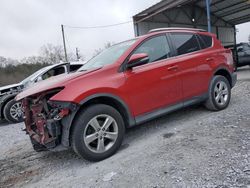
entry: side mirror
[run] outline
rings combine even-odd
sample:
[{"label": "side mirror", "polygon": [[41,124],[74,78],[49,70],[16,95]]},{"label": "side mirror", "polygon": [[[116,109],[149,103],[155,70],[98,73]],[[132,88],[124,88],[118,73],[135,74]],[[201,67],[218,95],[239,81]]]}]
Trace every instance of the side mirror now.
[{"label": "side mirror", "polygon": [[127,68],[130,68],[138,66],[145,64],[146,64],[150,61],[149,60],[148,54],[144,53],[140,53],[138,54],[133,54],[130,58],[127,64]]}]

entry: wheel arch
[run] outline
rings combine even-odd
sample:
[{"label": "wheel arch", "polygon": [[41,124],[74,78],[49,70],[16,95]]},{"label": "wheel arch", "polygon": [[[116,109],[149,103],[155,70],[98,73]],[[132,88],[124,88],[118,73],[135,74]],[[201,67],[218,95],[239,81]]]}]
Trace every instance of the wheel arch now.
[{"label": "wheel arch", "polygon": [[5,117],[4,118],[4,114],[3,110],[4,112],[4,108],[9,101],[14,99],[17,94],[10,94],[12,95],[7,95],[2,98],[4,99],[0,99],[4,102],[1,103],[0,110],[0,119],[4,119]]},{"label": "wheel arch", "polygon": [[223,76],[228,80],[231,87],[233,87],[232,78],[230,71],[226,68],[224,67],[220,67],[216,69],[213,75],[214,76],[219,75]]},{"label": "wheel arch", "polygon": [[100,94],[95,94],[90,96],[86,98],[80,102],[76,111],[70,116],[68,116],[62,119],[62,123],[64,127],[65,127],[64,132],[62,135],[62,141],[64,146],[70,146],[70,136],[73,129],[74,122],[75,122],[78,115],[83,109],[91,105],[96,104],[104,104],[109,105],[115,108],[121,115],[124,120],[124,121],[126,128],[131,127],[135,125],[135,120],[129,108],[123,100],[119,97],[112,94],[102,93],[98,93]]},{"label": "wheel arch", "polygon": [[70,137],[71,134],[73,129],[74,123],[75,122],[78,115],[83,109],[91,105],[96,104],[105,104],[114,107],[121,115],[124,121],[126,129],[135,125],[135,120],[125,102],[119,97],[112,94],[102,93],[99,94],[95,94],[88,97],[81,101],[78,108],[73,114],[72,116],[64,119],[63,124],[64,124],[66,128],[65,130],[67,131],[65,135],[63,135],[62,139],[63,145],[67,146],[71,145],[70,142],[71,142]]},{"label": "wheel arch", "polygon": [[79,107],[77,114],[76,112],[76,116],[80,111],[88,106],[95,104],[105,104],[113,107],[120,113],[124,120],[126,127],[134,126],[135,122],[134,118],[129,108],[124,101],[119,97],[115,95],[107,93],[101,93],[99,94],[95,94],[90,96],[86,98],[80,102],[80,109]]}]

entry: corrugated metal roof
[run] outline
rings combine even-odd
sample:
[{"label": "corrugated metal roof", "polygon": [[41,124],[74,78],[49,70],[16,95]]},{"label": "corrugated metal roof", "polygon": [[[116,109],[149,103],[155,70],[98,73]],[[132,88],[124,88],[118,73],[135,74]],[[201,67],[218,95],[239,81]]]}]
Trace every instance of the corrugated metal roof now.
[{"label": "corrugated metal roof", "polygon": [[[243,23],[250,21],[250,0],[212,0],[212,3],[210,4],[211,10],[211,14],[229,23],[230,24],[235,25]],[[145,20],[166,10],[183,5],[185,5],[191,3],[192,5],[196,5],[204,9],[206,8],[205,0],[163,0],[158,3],[146,9],[139,13],[134,16],[134,20],[139,22]]]}]

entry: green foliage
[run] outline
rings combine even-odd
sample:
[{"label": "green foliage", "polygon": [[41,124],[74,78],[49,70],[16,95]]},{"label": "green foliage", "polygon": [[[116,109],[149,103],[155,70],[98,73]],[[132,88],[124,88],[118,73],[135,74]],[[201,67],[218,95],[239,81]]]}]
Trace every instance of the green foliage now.
[{"label": "green foliage", "polygon": [[23,64],[13,65],[9,64],[4,67],[1,67],[0,65],[0,86],[2,86],[10,84],[18,83],[28,76],[35,72],[43,67],[50,65],[46,63],[41,63],[29,64],[25,63]]}]

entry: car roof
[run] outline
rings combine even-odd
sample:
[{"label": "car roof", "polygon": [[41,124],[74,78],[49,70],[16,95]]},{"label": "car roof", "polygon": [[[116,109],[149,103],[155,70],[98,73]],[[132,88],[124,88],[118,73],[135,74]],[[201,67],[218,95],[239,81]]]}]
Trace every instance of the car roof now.
[{"label": "car roof", "polygon": [[164,31],[178,30],[183,31],[194,31],[203,32],[207,32],[205,30],[196,28],[189,28],[175,27],[169,27],[167,28],[160,28],[152,29],[147,33],[150,33]]},{"label": "car roof", "polygon": [[69,65],[82,65],[86,63],[86,61],[74,61],[69,63],[71,64]]},{"label": "car roof", "polygon": [[207,35],[213,37],[216,35],[214,34],[206,31],[206,30],[195,28],[190,28],[174,27],[170,27],[166,28],[158,28],[150,30],[149,32],[143,35],[138,36],[134,39],[139,39],[144,40],[146,38],[160,34],[162,34],[170,32],[182,32],[202,34]]}]

